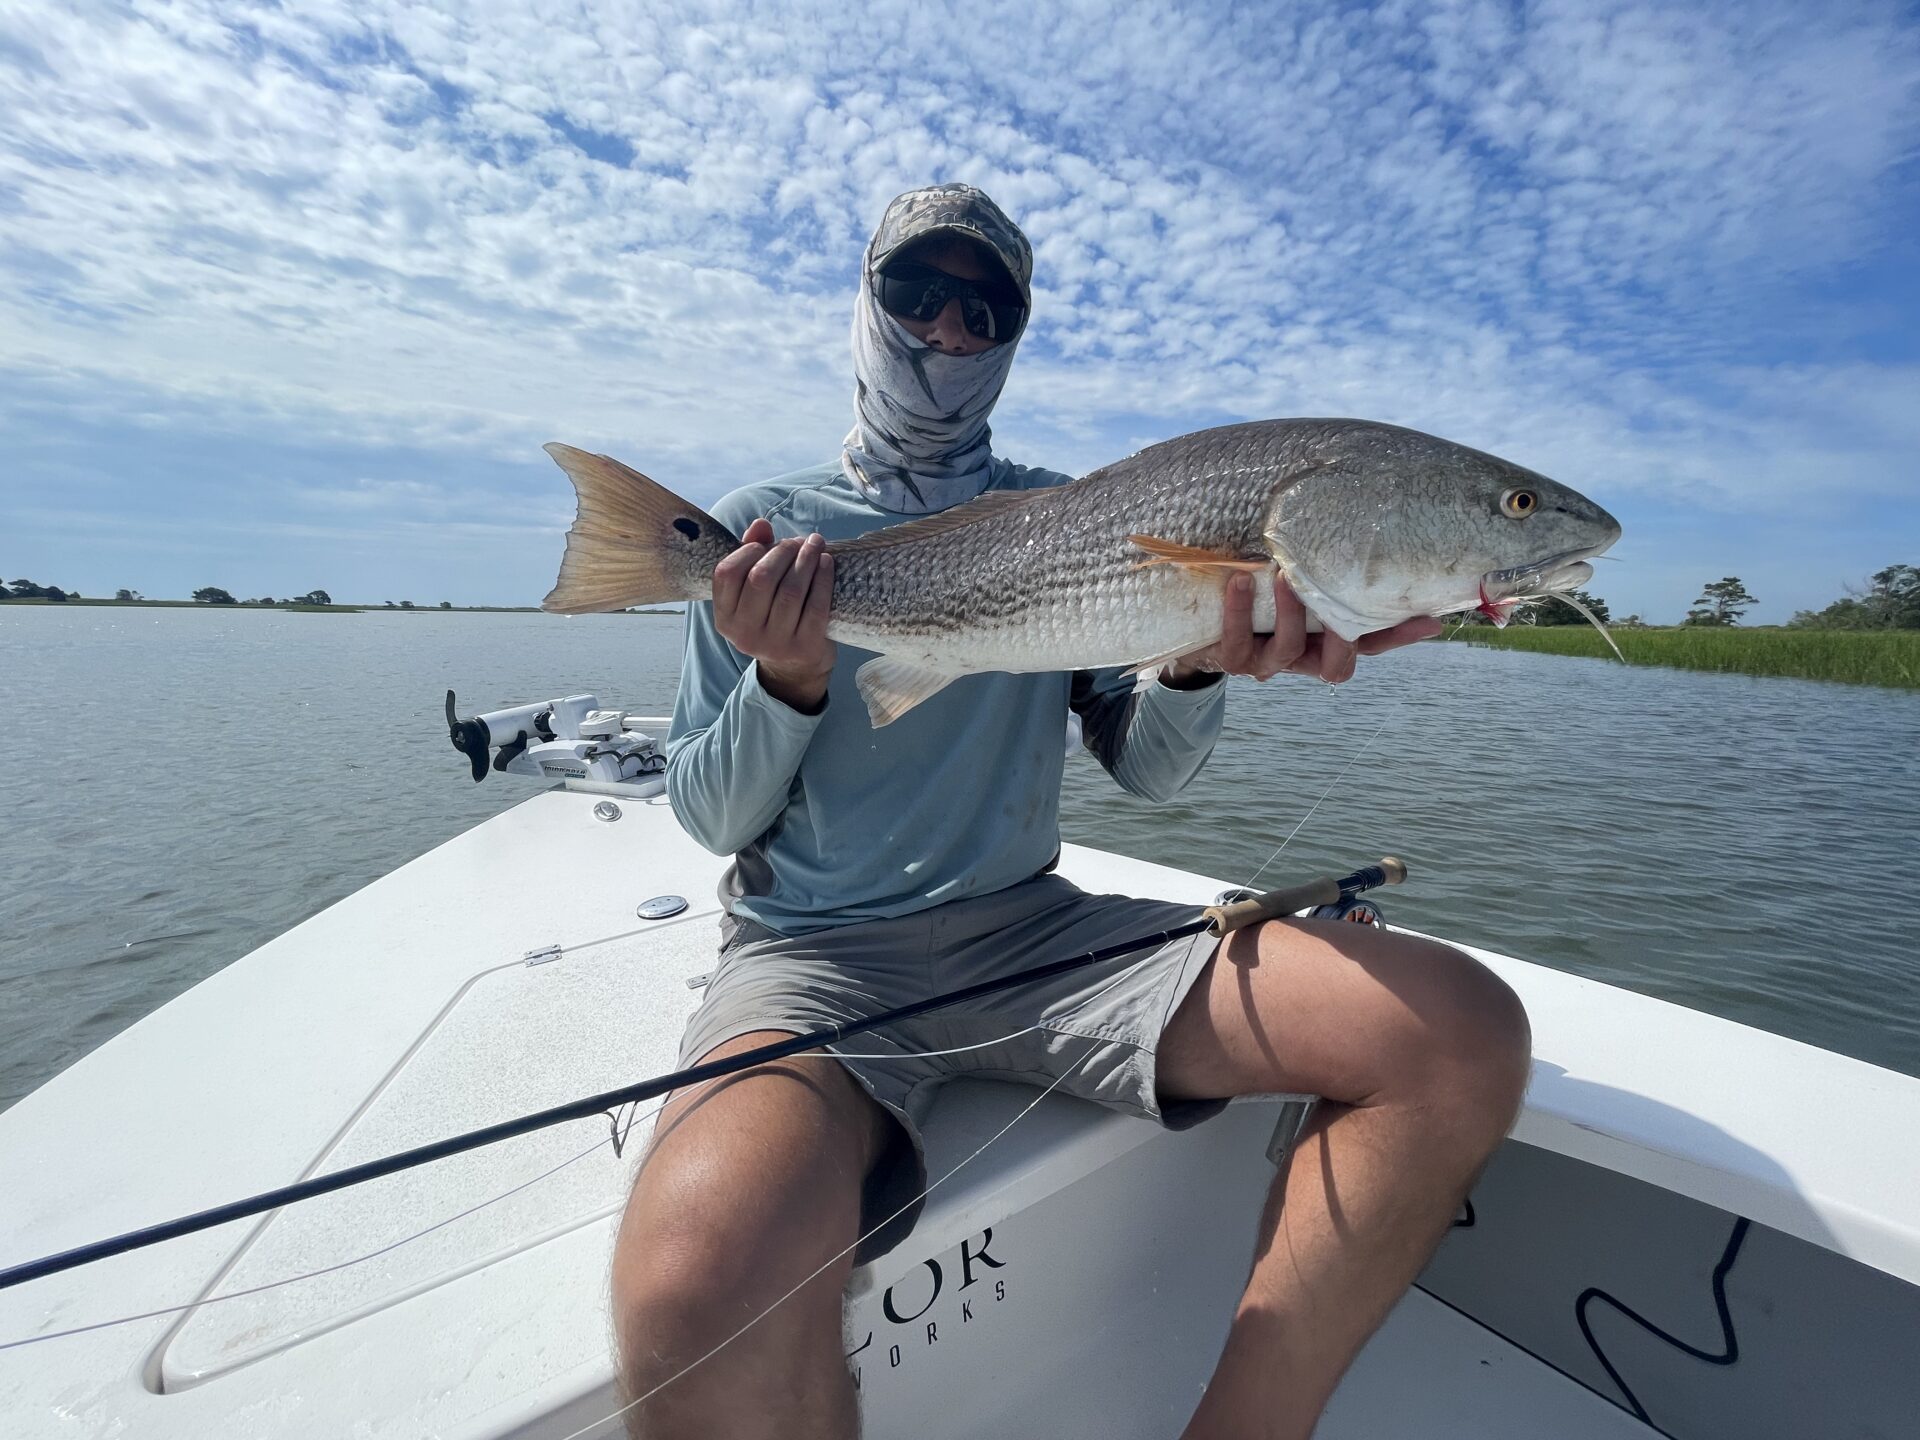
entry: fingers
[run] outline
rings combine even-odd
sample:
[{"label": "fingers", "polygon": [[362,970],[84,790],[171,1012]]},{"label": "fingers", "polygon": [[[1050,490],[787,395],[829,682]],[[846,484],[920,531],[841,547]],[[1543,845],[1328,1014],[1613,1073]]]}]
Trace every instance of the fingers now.
[{"label": "fingers", "polygon": [[1311,675],[1335,685],[1353,677],[1359,656],[1378,654],[1436,636],[1444,629],[1441,622],[1431,617],[1418,617],[1350,642],[1330,631],[1308,633],[1308,611],[1282,575],[1273,577],[1275,616],[1272,634],[1260,637],[1252,632],[1252,589],[1249,577],[1238,573],[1228,583],[1223,608],[1223,633],[1220,642],[1201,653],[1208,667],[1265,680],[1283,672]]},{"label": "fingers", "polygon": [[715,626],[731,639],[735,633],[764,627],[778,581],[791,565],[798,540],[775,543],[771,524],[764,518],[756,518],[745,531],[741,544],[716,566],[713,578]]},{"label": "fingers", "polygon": [[713,576],[713,601],[716,626],[725,634],[737,613],[746,578],[753,568],[766,555],[771,532],[765,521],[756,521],[747,533],[752,536],[756,529],[765,529],[766,539],[746,542],[723,558],[715,568]]},{"label": "fingers", "polygon": [[1226,673],[1246,673],[1254,649],[1252,584],[1250,576],[1243,572],[1231,575],[1226,588],[1223,603],[1221,640],[1212,648],[1211,660]]},{"label": "fingers", "polygon": [[722,560],[714,572],[714,624],[719,633],[739,651],[764,663],[763,678],[790,673],[817,690],[832,667],[835,648],[826,635],[831,606],[834,561],[819,533],[775,541],[770,523],[758,518],[747,528],[741,546]]},{"label": "fingers", "polygon": [[1299,673],[1314,674],[1329,683],[1338,684],[1352,678],[1358,655],[1375,655],[1438,636],[1444,628],[1443,623],[1434,617],[1416,617],[1385,630],[1364,635],[1356,642],[1349,642],[1329,630],[1315,637],[1294,669]]},{"label": "fingers", "polygon": [[1384,630],[1362,636],[1357,643],[1358,653],[1365,655],[1375,655],[1410,644],[1436,637],[1444,631],[1444,623],[1435,617],[1416,617]]},{"label": "fingers", "polygon": [[[774,586],[766,626],[772,636],[782,638],[794,633],[807,606],[810,591],[824,547],[824,539],[814,532],[796,544],[790,541],[781,542],[781,547],[790,547],[791,562]],[[755,569],[772,561],[774,557],[769,554]]]},{"label": "fingers", "polygon": [[835,564],[833,554],[824,550],[824,541],[813,582],[806,598],[805,607],[798,626],[798,636],[811,647],[824,644],[830,614]]},{"label": "fingers", "polygon": [[1318,649],[1318,673],[1321,679],[1330,684],[1340,684],[1351,678],[1355,670],[1357,652],[1355,645],[1329,630],[1321,634]]},{"label": "fingers", "polygon": [[745,631],[765,630],[779,587],[791,568],[800,546],[800,540],[790,539],[777,542],[765,549],[746,574],[734,612],[735,624]]},{"label": "fingers", "polygon": [[1270,673],[1277,673],[1292,664],[1304,651],[1307,641],[1307,610],[1283,575],[1276,573],[1273,583],[1275,610],[1274,630],[1267,643],[1268,659],[1272,666]]},{"label": "fingers", "polygon": [[1270,635],[1256,638],[1250,636],[1246,666],[1239,671],[1264,681],[1275,675],[1295,668],[1308,643],[1306,609],[1282,575],[1276,574],[1272,582],[1275,611],[1274,629]]}]

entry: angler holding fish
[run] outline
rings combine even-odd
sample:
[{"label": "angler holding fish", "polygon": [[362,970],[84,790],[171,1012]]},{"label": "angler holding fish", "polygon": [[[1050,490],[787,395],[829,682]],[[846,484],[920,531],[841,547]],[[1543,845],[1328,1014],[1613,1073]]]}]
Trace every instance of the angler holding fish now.
[{"label": "angler holding fish", "polygon": [[[575,611],[694,599],[669,749],[668,787],[681,824],[708,849],[729,855],[721,957],[683,1042],[682,1063],[718,1057],[1178,923],[1193,912],[1170,902],[1086,894],[1054,875],[1065,719],[1079,714],[1089,748],[1122,786],[1152,800],[1172,797],[1202,768],[1221,729],[1227,673],[1348,678],[1356,660],[1437,634],[1440,612],[1487,609],[1581,583],[1619,527],[1584,497],[1504,461],[1406,430],[1354,421],[1269,421],[1201,433],[1153,447],[1077,482],[995,456],[987,423],[1030,313],[1032,253],[1023,233],[979,190],[945,184],[896,197],[867,248],[854,318],[855,424],[837,461],[734,492],[708,516],[608,458],[550,446],[580,490],[580,511],[550,608]],[[877,1032],[884,1058],[773,1062],[672,1101],[636,1179],[614,1256],[613,1313],[635,1435],[851,1437],[859,1421],[842,1345],[842,1289],[855,1262],[898,1243],[927,1184],[917,1127],[939,1082],[965,1072],[1035,1081],[1178,1128],[1200,1122],[1239,1093],[1311,1092],[1327,1099],[1275,1182],[1225,1350],[1186,1437],[1308,1436],[1342,1372],[1421,1267],[1517,1111],[1530,1062],[1526,1015],[1504,983],[1452,948],[1361,926],[1285,919],[1075,972]]]}]

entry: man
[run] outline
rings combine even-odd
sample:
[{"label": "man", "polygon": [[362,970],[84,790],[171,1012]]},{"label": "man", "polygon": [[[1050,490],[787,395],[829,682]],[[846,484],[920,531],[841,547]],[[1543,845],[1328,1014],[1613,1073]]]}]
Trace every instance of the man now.
[{"label": "man", "polygon": [[[1517,1110],[1530,1060],[1526,1017],[1506,986],[1456,950],[1363,927],[1287,920],[1086,970],[862,1039],[888,1060],[796,1057],[674,1097],[633,1188],[613,1262],[614,1320],[635,1435],[852,1437],[858,1414],[842,1351],[842,1288],[857,1259],[885,1250],[911,1225],[925,1181],[916,1126],[934,1086],[957,1072],[1024,1076],[1173,1126],[1196,1123],[1237,1093],[1311,1092],[1326,1098],[1267,1203],[1251,1275],[1219,1364],[1185,1437],[1307,1437],[1343,1369],[1422,1266]],[[994,457],[988,425],[1030,305],[1031,252],[1021,231],[979,191],[950,184],[895,199],[866,251],[854,325],[856,423],[837,462],[734,493],[713,512],[746,542],[715,569],[713,602],[693,606],[670,746],[669,789],[682,824],[709,849],[730,855],[722,956],[683,1044],[683,1063],[713,1058],[1172,924],[1191,912],[1162,902],[1085,894],[1053,874],[1064,719],[1079,712],[1090,748],[1121,784],[1153,799],[1177,793],[1209,756],[1224,712],[1222,673],[1349,678],[1357,658],[1433,635],[1437,622],[1416,620],[1350,646],[1332,634],[1306,635],[1302,606],[1277,582],[1274,633],[1255,636],[1244,575],[1225,591],[1223,640],[1140,689],[1120,673],[968,676],[877,732],[852,686],[855,666],[826,638],[834,541],[956,505],[988,489],[1027,489],[1068,479]]]}]

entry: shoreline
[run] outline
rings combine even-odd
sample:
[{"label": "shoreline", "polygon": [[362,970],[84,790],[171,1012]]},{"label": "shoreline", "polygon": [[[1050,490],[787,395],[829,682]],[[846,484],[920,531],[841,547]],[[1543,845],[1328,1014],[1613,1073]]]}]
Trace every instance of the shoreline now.
[{"label": "shoreline", "polygon": [[[1920,630],[1847,631],[1777,627],[1676,627],[1615,628],[1611,632],[1628,665],[1811,680],[1903,690],[1920,690]],[[1588,626],[1511,626],[1503,630],[1487,626],[1462,626],[1439,638],[1494,649],[1595,659],[1618,663],[1600,635]]]}]

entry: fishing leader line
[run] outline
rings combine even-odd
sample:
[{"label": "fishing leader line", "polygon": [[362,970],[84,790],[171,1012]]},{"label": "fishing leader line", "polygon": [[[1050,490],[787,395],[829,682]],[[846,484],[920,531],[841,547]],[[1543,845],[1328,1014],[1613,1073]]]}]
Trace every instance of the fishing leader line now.
[{"label": "fishing leader line", "polygon": [[[197,1300],[0,1343],[0,1352],[149,1319],[180,1314],[203,1306],[255,1295],[318,1277],[339,1272],[387,1254],[525,1190],[557,1174],[607,1146],[620,1143],[611,1136],[511,1188],[430,1225],[421,1230],[362,1255],[309,1271],[240,1290],[202,1297]],[[649,1114],[657,1113],[668,1102],[664,1101]],[[627,1121],[629,1128],[642,1117]]]},{"label": "fishing leader line", "polygon": [[1292,830],[1245,883],[1241,888],[1251,890],[1255,882],[1300,832],[1320,806],[1331,794],[1387,726],[1391,717],[1387,717],[1357,750]]}]

